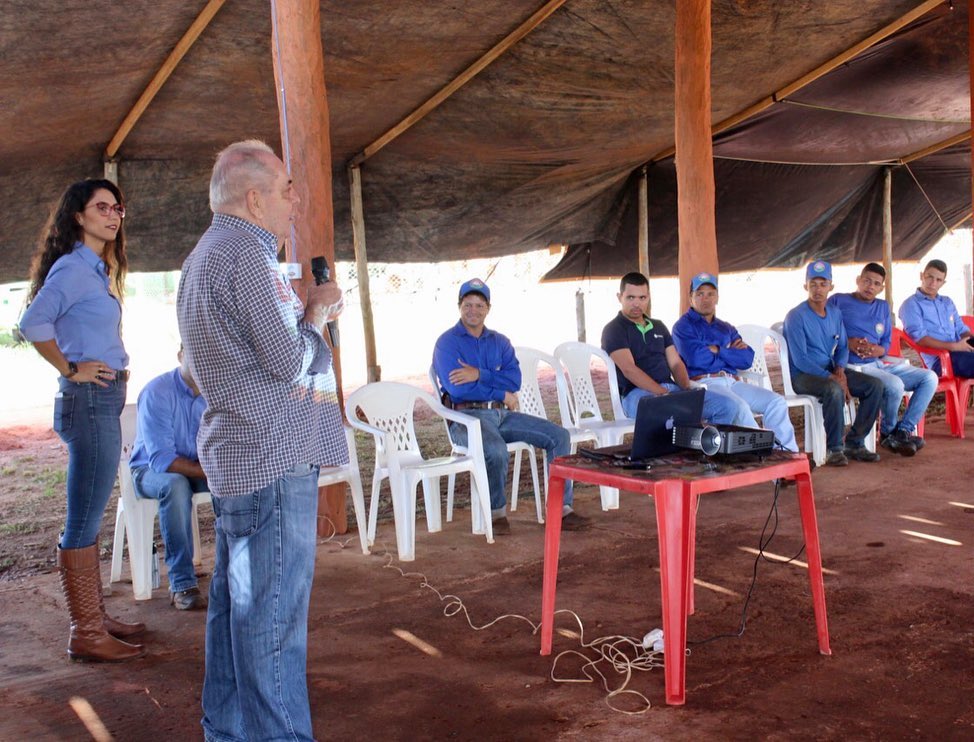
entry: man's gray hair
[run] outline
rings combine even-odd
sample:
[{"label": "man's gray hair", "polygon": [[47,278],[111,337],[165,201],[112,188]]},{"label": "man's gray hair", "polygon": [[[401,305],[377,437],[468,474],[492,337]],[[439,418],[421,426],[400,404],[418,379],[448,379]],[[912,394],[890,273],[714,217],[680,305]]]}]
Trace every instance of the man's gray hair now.
[{"label": "man's gray hair", "polygon": [[276,157],[274,152],[265,142],[253,139],[236,142],[228,146],[217,155],[210,182],[209,193],[210,208],[215,213],[228,206],[242,204],[249,189],[256,187],[267,187],[275,174],[269,167],[265,155],[269,154]]}]

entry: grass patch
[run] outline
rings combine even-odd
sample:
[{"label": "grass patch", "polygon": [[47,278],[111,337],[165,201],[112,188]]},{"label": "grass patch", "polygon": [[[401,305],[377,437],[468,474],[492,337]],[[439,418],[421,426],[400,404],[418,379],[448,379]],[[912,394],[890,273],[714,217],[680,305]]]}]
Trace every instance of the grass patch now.
[{"label": "grass patch", "polygon": [[16,522],[14,523],[0,524],[0,535],[24,535],[36,533],[41,530],[41,525],[35,522]]}]

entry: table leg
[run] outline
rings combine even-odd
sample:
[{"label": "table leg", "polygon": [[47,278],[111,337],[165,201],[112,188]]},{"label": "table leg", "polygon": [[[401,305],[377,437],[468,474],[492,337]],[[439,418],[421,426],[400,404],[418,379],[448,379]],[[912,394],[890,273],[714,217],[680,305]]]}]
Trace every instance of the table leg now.
[{"label": "table leg", "polygon": [[809,474],[805,473],[796,478],[798,499],[808,562],[808,573],[813,602],[819,648],[823,655],[831,655],[829,643],[824,585],[821,561],[821,554],[812,484]]},{"label": "table leg", "polygon": [[690,505],[688,527],[687,531],[688,545],[688,565],[687,588],[687,615],[693,615],[695,611],[695,588],[694,584],[695,568],[695,544],[696,518],[699,501],[699,495],[693,494],[690,498]]},{"label": "table leg", "polygon": [[654,493],[660,553],[661,585],[661,598],[663,617],[665,696],[667,704],[680,705],[685,704],[685,680],[688,582],[689,574],[689,552],[690,502],[692,498],[681,482],[661,482]]},{"label": "table leg", "polygon": [[546,513],[543,572],[542,606],[541,615],[541,655],[550,655],[552,646],[554,614],[563,502],[565,479],[560,476],[550,473]]}]

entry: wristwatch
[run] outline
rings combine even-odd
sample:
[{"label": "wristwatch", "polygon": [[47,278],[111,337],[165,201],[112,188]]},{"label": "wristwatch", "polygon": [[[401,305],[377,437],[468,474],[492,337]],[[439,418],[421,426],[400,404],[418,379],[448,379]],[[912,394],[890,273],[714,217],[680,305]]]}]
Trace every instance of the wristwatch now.
[{"label": "wristwatch", "polygon": [[65,378],[69,379],[75,376],[78,372],[78,367],[76,363],[72,361],[68,361],[68,372],[65,376]]}]

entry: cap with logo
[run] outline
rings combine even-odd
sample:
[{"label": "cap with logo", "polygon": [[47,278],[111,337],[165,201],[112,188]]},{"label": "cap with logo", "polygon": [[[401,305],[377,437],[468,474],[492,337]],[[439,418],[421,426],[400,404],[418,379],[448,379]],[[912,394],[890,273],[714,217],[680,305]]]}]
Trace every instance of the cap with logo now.
[{"label": "cap with logo", "polygon": [[697,291],[702,285],[706,285],[708,284],[712,286],[716,289],[718,284],[716,275],[705,272],[701,272],[693,277],[691,281],[691,292]]},{"label": "cap with logo", "polygon": [[832,282],[832,271],[831,264],[825,261],[818,261],[810,262],[806,269],[806,281],[816,278],[821,278]]},{"label": "cap with logo", "polygon": [[470,293],[477,293],[482,294],[488,303],[490,303],[490,291],[487,285],[480,278],[473,278],[463,283],[460,288],[459,293],[459,300],[461,300]]}]

